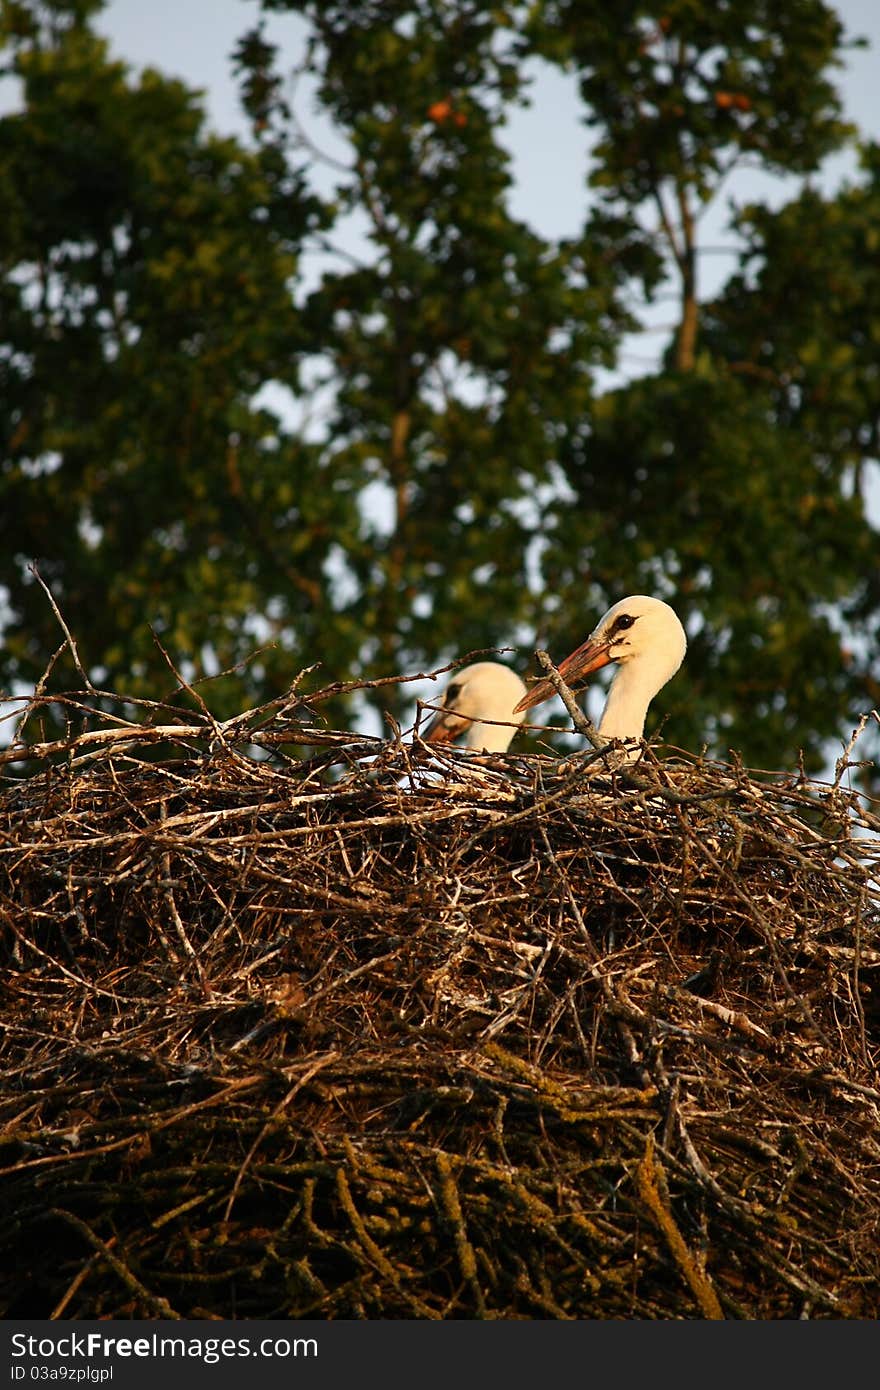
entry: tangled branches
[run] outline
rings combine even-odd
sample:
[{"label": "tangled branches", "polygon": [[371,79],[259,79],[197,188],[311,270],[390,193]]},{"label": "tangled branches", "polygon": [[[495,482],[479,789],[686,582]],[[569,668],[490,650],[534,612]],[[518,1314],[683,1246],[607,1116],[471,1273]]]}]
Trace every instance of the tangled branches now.
[{"label": "tangled branches", "polygon": [[[203,708],[97,714],[92,692],[65,698],[70,733],[29,749],[29,777],[9,777],[0,805],[0,912],[5,954],[0,1061],[0,1243],[13,1255],[0,1282],[3,1317],[767,1318],[880,1316],[880,1014],[876,820],[839,787],[755,777],[740,768],[648,753],[635,770],[604,773],[601,753],[480,757],[325,729],[297,696],[220,725]],[[0,755],[16,774],[22,749]]]}]

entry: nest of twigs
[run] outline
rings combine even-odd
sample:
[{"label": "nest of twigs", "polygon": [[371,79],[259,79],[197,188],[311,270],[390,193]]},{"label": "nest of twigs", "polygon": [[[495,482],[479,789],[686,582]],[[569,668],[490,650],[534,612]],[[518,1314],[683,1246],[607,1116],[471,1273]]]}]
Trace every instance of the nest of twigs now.
[{"label": "nest of twigs", "polygon": [[880,1318],[880,932],[876,907],[877,820],[841,786],[754,776],[740,768],[648,752],[636,769],[605,773],[593,755],[474,756],[325,730],[293,701],[218,725],[206,711],[124,708],[124,717],[90,694],[51,701],[79,723],[55,742],[3,754],[8,772],[0,805],[0,917],[4,941],[0,1174],[0,1316],[7,1318]]}]

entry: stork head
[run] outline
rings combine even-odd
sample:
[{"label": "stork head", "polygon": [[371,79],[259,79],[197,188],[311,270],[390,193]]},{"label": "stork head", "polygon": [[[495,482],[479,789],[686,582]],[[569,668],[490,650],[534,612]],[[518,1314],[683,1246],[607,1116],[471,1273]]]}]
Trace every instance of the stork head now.
[{"label": "stork head", "polygon": [[[647,595],[633,595],[619,601],[606,612],[586,641],[559,664],[558,671],[568,685],[573,685],[607,664],[616,662],[620,667],[631,666],[634,680],[637,672],[649,700],[675,674],[683,660],[687,644],[684,629],[673,609],[663,601]],[[524,711],[542,702],[554,693],[553,685],[547,678],[537,682],[517,706],[517,712]]]},{"label": "stork head", "polygon": [[505,752],[524,716],[513,709],[526,691],[523,681],[507,667],[498,662],[477,662],[453,674],[442,696],[442,707],[432,718],[423,735],[427,742],[449,744],[461,734],[466,733],[466,747],[493,752]]}]

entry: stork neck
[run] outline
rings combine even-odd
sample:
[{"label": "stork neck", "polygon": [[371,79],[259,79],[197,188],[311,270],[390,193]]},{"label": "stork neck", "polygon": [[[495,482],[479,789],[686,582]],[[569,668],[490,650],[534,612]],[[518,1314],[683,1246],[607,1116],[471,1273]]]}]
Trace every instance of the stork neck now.
[{"label": "stork neck", "polygon": [[630,739],[642,739],[647,711],[654,691],[647,688],[638,677],[638,671],[631,665],[620,665],[610,689],[597,731],[607,738]]},{"label": "stork neck", "polygon": [[[513,732],[510,728],[500,724],[487,724],[481,721],[474,721],[470,726],[465,741],[465,747],[472,750],[478,750],[488,752],[506,752],[511,741]],[[497,718],[504,718],[502,714]]]}]

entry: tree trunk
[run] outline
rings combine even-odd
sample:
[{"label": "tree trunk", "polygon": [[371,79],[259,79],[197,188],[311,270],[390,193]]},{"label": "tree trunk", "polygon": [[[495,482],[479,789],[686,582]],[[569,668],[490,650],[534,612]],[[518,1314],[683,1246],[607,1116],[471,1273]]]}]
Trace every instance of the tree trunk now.
[{"label": "tree trunk", "polygon": [[687,197],[686,188],[679,183],[678,196],[682,241],[679,265],[682,280],[681,287],[681,316],[676,343],[675,365],[679,371],[688,372],[694,370],[698,327],[698,307],[696,275],[695,223]]}]

